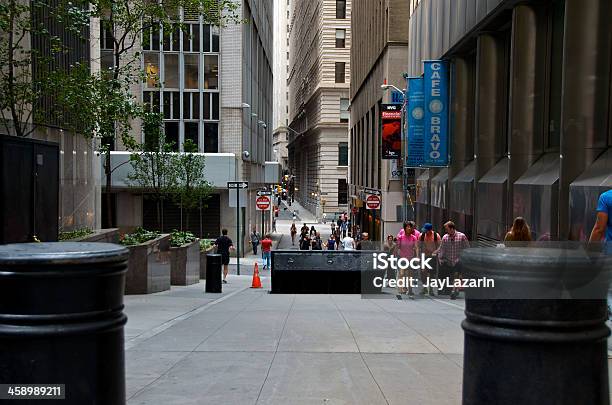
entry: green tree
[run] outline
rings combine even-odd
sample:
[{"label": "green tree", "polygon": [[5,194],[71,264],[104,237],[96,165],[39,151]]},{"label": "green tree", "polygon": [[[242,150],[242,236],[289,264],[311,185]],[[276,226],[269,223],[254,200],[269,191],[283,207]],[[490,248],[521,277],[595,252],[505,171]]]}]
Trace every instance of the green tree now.
[{"label": "green tree", "polygon": [[206,201],[213,191],[212,185],[204,179],[205,158],[204,154],[199,154],[197,146],[192,140],[188,139],[183,144],[184,153],[174,155],[173,168],[175,179],[175,183],[173,191],[173,196],[176,203],[179,204],[181,211],[181,230],[183,230],[183,217],[186,218],[185,224],[189,224],[189,216],[191,211],[200,207]]},{"label": "green tree", "polygon": [[133,85],[146,79],[147,73],[141,69],[141,54],[135,50],[139,42],[149,30],[161,27],[165,33],[176,29],[183,31],[186,26],[178,20],[179,12],[182,9],[201,15],[204,23],[224,26],[229,23],[242,23],[237,12],[240,3],[231,0],[165,0],[161,2],[148,0],[89,0],[91,14],[100,19],[101,31],[105,32],[112,43],[112,67],[93,76],[82,89],[78,87],[83,81],[75,81],[69,96],[63,98],[62,106],[71,106],[76,101],[82,101],[89,111],[80,115],[82,124],[89,128],[102,139],[101,151],[104,155],[105,185],[108,225],[113,227],[112,194],[112,174],[114,169],[111,164],[111,148],[119,139],[128,150],[139,150],[138,146],[132,135],[131,122],[144,112],[132,95]]},{"label": "green tree", "polygon": [[155,113],[144,113],[143,118],[143,125],[147,141],[140,145],[135,146],[135,150],[130,156],[130,161],[133,171],[128,176],[128,184],[145,192],[144,198],[151,198],[156,202],[157,228],[160,232],[164,232],[163,209],[163,204],[172,194],[176,187],[176,181],[174,165],[175,158],[172,153],[173,145],[166,142],[162,124],[162,115]]},{"label": "green tree", "polygon": [[[63,1],[53,5],[43,0],[0,0],[0,122],[6,132],[21,137],[26,137],[32,134],[38,126],[46,124],[44,111],[37,107],[37,103],[44,97],[55,97],[62,87],[53,85],[53,80],[72,73],[68,70],[51,70],[51,66],[62,65],[58,62],[73,50],[66,45],[68,38],[80,40],[77,46],[89,46],[82,36],[89,21],[90,14],[85,4],[77,0],[73,2]],[[71,110],[76,111],[81,107],[75,104]],[[33,46],[35,41],[45,46]]]}]

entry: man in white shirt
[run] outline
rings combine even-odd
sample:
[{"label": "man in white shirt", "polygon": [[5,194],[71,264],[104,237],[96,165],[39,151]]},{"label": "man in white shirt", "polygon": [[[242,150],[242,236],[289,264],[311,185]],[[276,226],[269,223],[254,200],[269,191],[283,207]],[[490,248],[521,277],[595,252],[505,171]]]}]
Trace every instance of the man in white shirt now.
[{"label": "man in white shirt", "polygon": [[355,242],[351,235],[351,232],[348,232],[347,236],[341,241],[343,248],[343,250],[355,250]]}]

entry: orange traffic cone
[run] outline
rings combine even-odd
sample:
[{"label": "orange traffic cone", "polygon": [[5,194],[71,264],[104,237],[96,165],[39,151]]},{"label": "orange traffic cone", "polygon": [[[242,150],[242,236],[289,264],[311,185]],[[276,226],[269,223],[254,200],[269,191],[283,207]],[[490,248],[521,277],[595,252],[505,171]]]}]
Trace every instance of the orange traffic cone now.
[{"label": "orange traffic cone", "polygon": [[261,279],[260,281],[258,265],[256,262],[254,265],[254,271],[253,275],[252,284],[251,288],[262,288]]}]

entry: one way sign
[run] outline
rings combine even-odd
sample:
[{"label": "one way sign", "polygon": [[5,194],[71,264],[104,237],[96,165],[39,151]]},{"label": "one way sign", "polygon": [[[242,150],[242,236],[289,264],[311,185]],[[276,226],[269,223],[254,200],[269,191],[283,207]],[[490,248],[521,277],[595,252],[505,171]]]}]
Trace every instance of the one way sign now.
[{"label": "one way sign", "polygon": [[244,189],[248,188],[248,182],[227,182],[227,188],[230,189]]}]

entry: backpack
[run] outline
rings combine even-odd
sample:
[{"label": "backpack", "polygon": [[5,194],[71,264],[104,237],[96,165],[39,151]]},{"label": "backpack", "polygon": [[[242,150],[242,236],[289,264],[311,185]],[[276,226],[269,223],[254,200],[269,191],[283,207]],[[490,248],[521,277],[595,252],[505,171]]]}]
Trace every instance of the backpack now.
[{"label": "backpack", "polygon": [[[437,242],[438,240],[438,233],[434,231],[434,242]],[[421,240],[419,241],[424,241],[425,235],[426,234],[425,232],[421,234],[419,239]]]}]

